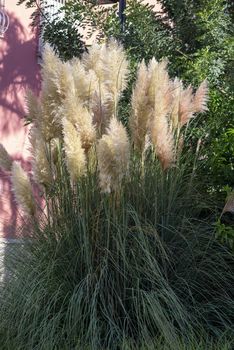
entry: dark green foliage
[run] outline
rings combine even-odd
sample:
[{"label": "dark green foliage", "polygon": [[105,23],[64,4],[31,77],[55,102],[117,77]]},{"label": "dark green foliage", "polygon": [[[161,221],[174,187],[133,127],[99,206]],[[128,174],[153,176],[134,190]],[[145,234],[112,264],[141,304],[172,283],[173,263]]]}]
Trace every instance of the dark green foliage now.
[{"label": "dark green foliage", "polygon": [[[231,248],[234,249],[234,224],[233,226],[229,226],[228,224],[221,223],[221,220],[218,220],[216,224],[216,235],[219,240],[224,244],[225,244]],[[232,213],[227,213],[226,215],[227,217],[227,214],[231,214]],[[232,215],[233,217],[233,214]]]},{"label": "dark green foliage", "polygon": [[94,4],[92,0],[70,1],[58,10],[58,12],[51,15],[49,10],[49,6],[46,0],[43,0],[39,2],[35,0],[19,0],[18,3],[20,5],[24,4],[28,8],[34,9],[31,16],[32,20],[32,26],[38,28],[44,41],[50,44],[61,59],[68,60],[72,58],[81,56],[84,51],[86,51],[86,46],[82,35],[79,31],[79,27],[83,27],[88,24],[92,24],[91,14],[92,16],[92,8]]},{"label": "dark green foliage", "polygon": [[234,161],[233,142],[233,137],[228,130],[234,128],[234,122],[233,107],[234,103],[233,94],[233,59],[234,55],[233,34],[233,27],[228,8],[228,1],[223,1],[215,0],[213,1],[202,1],[200,8],[196,15],[198,25],[204,30],[203,34],[198,37],[199,45],[195,53],[186,58],[180,58],[180,69],[183,73],[183,77],[190,83],[195,84],[204,79],[207,78],[210,88],[210,93],[209,112],[206,119],[198,125],[199,135],[202,138],[205,145],[203,156],[207,159],[207,164],[204,169],[204,174],[209,175],[210,185],[219,188],[227,184],[234,187],[234,170],[233,165]]},{"label": "dark green foliage", "polygon": [[92,25],[92,14],[93,2],[88,0],[82,1],[70,1],[66,4],[59,10],[58,14],[50,18],[45,7],[45,18],[42,24],[42,33],[44,41],[50,43],[60,58],[66,61],[71,59],[74,57],[79,57],[87,50],[84,38],[83,37],[78,28],[83,28],[87,25]]},{"label": "dark green foliage", "polygon": [[172,36],[168,27],[164,22],[160,20],[160,14],[155,14],[152,10],[152,6],[146,5],[140,1],[128,0],[125,13],[126,19],[124,32],[121,32],[118,18],[116,15],[117,7],[112,10],[107,18],[103,23],[103,29],[108,38],[114,36],[122,42],[126,50],[129,51],[129,55],[132,60],[138,62],[145,58],[146,61],[155,56],[157,60],[163,57],[170,57],[176,46]]},{"label": "dark green foliage", "polygon": [[197,10],[203,1],[179,0],[161,0],[162,8],[166,15],[166,19],[174,24],[171,29],[175,38],[179,41],[181,49],[185,53],[189,54],[195,51],[199,45],[198,36],[205,30],[200,26],[199,26],[196,20],[196,14]]},{"label": "dark green foliage", "polygon": [[82,37],[77,28],[75,27],[73,22],[67,17],[63,20],[53,20],[47,25],[45,27],[43,34],[43,39],[47,42],[51,44],[60,58],[64,60],[68,60],[75,56],[75,57],[79,57],[85,50],[86,52],[86,47]]}]

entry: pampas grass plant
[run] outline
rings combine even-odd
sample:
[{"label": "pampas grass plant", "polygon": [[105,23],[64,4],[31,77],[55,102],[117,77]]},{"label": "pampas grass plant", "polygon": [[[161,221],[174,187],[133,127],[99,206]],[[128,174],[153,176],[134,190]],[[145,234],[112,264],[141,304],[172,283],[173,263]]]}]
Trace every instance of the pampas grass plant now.
[{"label": "pampas grass plant", "polygon": [[128,137],[125,129],[122,124],[113,117],[110,122],[109,127],[106,134],[102,136],[97,146],[97,155],[99,168],[99,172],[100,186],[102,191],[109,193],[113,191],[121,190],[121,184],[123,179],[128,172],[130,156],[130,150]]},{"label": "pampas grass plant", "polygon": [[11,179],[12,185],[12,189],[14,193],[16,201],[17,201],[24,211],[28,216],[34,216],[36,209],[35,201],[34,200],[32,187],[29,179],[27,173],[26,173],[18,162],[14,161],[12,165],[12,170],[11,168],[12,174]]},{"label": "pampas grass plant", "polygon": [[72,181],[77,181],[81,176],[85,174],[86,170],[86,162],[85,151],[82,147],[81,137],[77,132],[75,128],[72,124],[72,123],[65,119],[64,119],[63,123],[64,141],[64,146],[66,161],[67,169],[70,175]]},{"label": "pampas grass plant", "polygon": [[[202,84],[195,94],[192,87],[184,88],[179,79],[171,80],[167,72],[166,61],[158,62],[153,58],[147,66],[143,61],[139,66],[136,83],[133,93],[129,133],[119,120],[118,103],[127,82],[128,65],[123,48],[115,41],[99,46],[95,45],[81,60],[74,60],[66,64],[60,61],[48,46],[44,55],[42,93],[34,107],[32,97],[28,106],[32,122],[33,134],[39,135],[45,151],[43,163],[37,155],[36,148],[39,141],[31,142],[36,170],[34,178],[44,192],[46,207],[34,216],[31,235],[18,250],[7,257],[6,263],[10,276],[0,288],[0,336],[2,349],[20,350],[87,349],[97,350],[118,349],[214,349],[219,346],[219,337],[223,337],[222,349],[231,349],[230,337],[234,318],[233,287],[233,254],[215,240],[213,226],[201,219],[202,210],[207,207],[196,178],[197,155],[193,156],[188,147],[183,150],[179,146],[182,136],[186,144],[190,119],[197,112],[206,110],[207,92],[206,83]],[[29,183],[17,164],[13,163],[12,174],[14,194],[27,213],[35,210],[34,201]],[[48,164],[52,182],[42,179],[45,158]],[[35,115],[39,105],[43,115]],[[84,75],[91,86],[88,90]]]}]

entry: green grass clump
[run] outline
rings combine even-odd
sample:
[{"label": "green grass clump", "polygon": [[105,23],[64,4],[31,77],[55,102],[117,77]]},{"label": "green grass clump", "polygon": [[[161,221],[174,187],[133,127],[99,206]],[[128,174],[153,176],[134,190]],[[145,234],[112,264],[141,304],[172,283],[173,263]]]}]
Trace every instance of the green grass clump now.
[{"label": "green grass clump", "polygon": [[[233,256],[230,251],[215,240],[212,226],[198,219],[190,218],[201,214],[197,203],[201,203],[194,186],[191,186],[185,166],[170,170],[166,175],[149,159],[145,175],[147,186],[142,184],[140,168],[136,166],[131,175],[131,183],[125,185],[124,190],[116,195],[102,195],[98,189],[95,177],[90,173],[77,188],[70,188],[66,176],[60,184],[58,202],[53,204],[57,215],[52,222],[34,228],[33,237],[18,248],[14,256],[14,249],[9,256],[7,265],[11,274],[1,291],[0,316],[0,328],[3,335],[2,344],[10,349],[24,350],[39,349],[85,349],[85,343],[88,349],[120,349],[123,343],[128,342],[121,348],[157,349],[156,345],[144,346],[157,337],[162,337],[162,349],[183,349],[177,346],[179,339],[183,339],[185,349],[197,348],[190,344],[189,334],[194,333],[198,335],[201,330],[211,337],[218,338],[224,331],[231,330],[234,318]],[[193,206],[187,207],[193,197]]]}]

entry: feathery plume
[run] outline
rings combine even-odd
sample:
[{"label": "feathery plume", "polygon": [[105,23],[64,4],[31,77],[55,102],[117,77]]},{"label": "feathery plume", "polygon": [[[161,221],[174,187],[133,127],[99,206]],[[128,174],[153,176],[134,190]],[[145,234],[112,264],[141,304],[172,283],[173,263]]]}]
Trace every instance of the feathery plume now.
[{"label": "feathery plume", "polygon": [[175,130],[178,126],[179,122],[179,110],[180,102],[182,87],[182,82],[177,78],[175,78],[173,82],[172,80],[171,86],[171,90],[173,98],[172,101],[172,108],[171,112],[170,117],[172,124],[172,125]]},{"label": "feathery plume", "polygon": [[159,64],[154,57],[149,61],[148,65],[148,69],[149,85],[148,93],[149,95],[149,100],[151,104],[152,108],[154,108],[155,102],[155,92],[157,88],[158,84],[158,74],[157,74],[159,70],[158,67]]},{"label": "feathery plume", "polygon": [[39,100],[36,96],[31,90],[27,90],[26,95],[26,103],[28,114],[28,116],[27,116],[30,121],[35,122],[40,118],[41,114],[41,108]]},{"label": "feathery plume", "polygon": [[71,177],[72,181],[76,181],[83,175],[85,175],[86,171],[86,161],[85,152],[83,148],[82,149],[82,144],[81,139],[75,128],[71,122],[64,118],[63,121],[64,144],[64,146],[66,157],[66,162],[68,171]]},{"label": "feathery plume", "polygon": [[165,170],[170,167],[174,160],[174,142],[173,133],[170,126],[168,117],[171,111],[171,107],[172,99],[171,89],[168,89],[168,84],[163,84],[158,86],[157,90],[155,90],[155,100],[154,113],[150,123],[150,132],[151,140],[155,148],[155,152],[161,163],[163,170]]},{"label": "feathery plume", "polygon": [[74,58],[71,62],[72,71],[73,79],[74,79],[75,93],[76,98],[80,100],[85,106],[89,107],[90,100],[98,85],[98,79],[96,75],[94,70],[90,69],[87,71],[84,66],[81,60],[77,58]]},{"label": "feathery plume", "polygon": [[150,122],[150,132],[151,140],[155,148],[155,152],[161,163],[163,170],[169,168],[174,160],[174,141],[168,116],[171,114],[172,108],[173,96],[172,92],[171,83],[167,70],[167,62],[168,61],[164,60],[158,63],[153,59],[150,64],[149,68],[150,80],[149,97],[152,105],[154,102],[154,110],[153,115]]},{"label": "feathery plume", "polygon": [[63,107],[63,114],[67,119],[69,121],[76,127],[79,133],[82,145],[82,146],[87,152],[94,142],[96,137],[96,133],[91,114],[86,107],[83,107],[81,103],[73,94],[69,94],[64,102]]},{"label": "feathery plume", "polygon": [[127,87],[127,77],[129,72],[127,59],[123,47],[114,40],[110,40],[108,44],[104,44],[100,46],[94,44],[89,53],[84,56],[84,64],[86,69],[93,70],[97,77],[97,82],[96,91],[93,95],[92,102],[92,110],[94,114],[94,119],[99,129],[103,132],[109,123],[111,117],[116,114],[117,105],[122,92]]},{"label": "feathery plume", "polygon": [[109,92],[113,97],[114,102],[117,104],[119,98],[121,93],[127,86],[127,78],[129,74],[129,64],[124,50],[122,45],[120,45],[117,41],[112,39],[109,42],[107,46],[107,54],[105,58],[104,75],[105,83]]},{"label": "feathery plume", "polygon": [[207,82],[205,79],[201,84],[197,90],[195,94],[193,94],[193,90],[190,84],[186,89],[182,90],[180,99],[179,108],[179,116],[180,126],[182,126],[188,123],[190,119],[194,117],[194,114],[200,112],[204,112],[208,110],[207,106],[208,96],[208,89]]},{"label": "feathery plume", "polygon": [[179,119],[180,125],[181,127],[189,122],[189,120],[193,118],[194,114],[193,97],[193,90],[191,85],[190,84],[187,88],[182,90],[181,93],[179,105]]},{"label": "feathery plume", "polygon": [[152,113],[152,108],[149,103],[148,91],[149,85],[149,78],[147,68],[145,64],[144,59],[140,64],[138,68],[137,77],[134,89],[133,89],[131,105],[132,105],[132,111],[129,122],[134,145],[138,149],[142,152],[144,148],[146,135],[147,134],[148,124],[150,117]]},{"label": "feathery plume", "polygon": [[8,153],[2,144],[0,144],[0,168],[1,168],[6,171],[10,171],[11,169],[12,164],[12,160],[9,155]]},{"label": "feathery plume", "polygon": [[99,142],[97,147],[97,151],[99,174],[100,185],[102,192],[110,193],[113,189],[114,191],[118,190],[125,175],[127,175],[128,171],[130,155],[130,147],[128,138],[127,133],[123,125],[113,117],[110,122],[109,128],[107,129],[107,133],[103,135]]},{"label": "feathery plume", "polygon": [[60,117],[61,119],[60,111],[60,107],[50,96],[45,89],[43,89],[41,95],[41,109],[42,107],[41,117],[39,121],[38,122],[38,127],[39,127],[44,139],[48,142],[52,139],[57,137],[61,137],[62,132],[61,127],[61,123],[59,123]]},{"label": "feathery plume", "polygon": [[196,92],[194,96],[193,103],[194,112],[204,112],[208,110],[207,104],[208,98],[208,85],[207,80],[204,80],[200,85]]},{"label": "feathery plume", "polygon": [[174,151],[174,143],[173,134],[169,127],[168,118],[164,115],[159,116],[161,117],[157,117],[153,119],[151,126],[151,140],[155,148],[155,150],[156,154],[159,159],[163,169],[164,170],[168,169],[172,164],[174,160],[175,156]]},{"label": "feathery plume", "polygon": [[54,53],[50,47],[46,46],[43,56],[42,74],[43,78],[41,96],[41,102],[42,112],[40,120],[40,128],[43,135],[46,141],[50,141],[52,138],[61,137],[62,133],[61,122],[61,107],[64,100],[68,91],[74,91],[74,82],[72,74],[72,70],[70,64],[61,62],[60,60]]},{"label": "feathery plume", "polygon": [[43,80],[43,81],[46,80],[50,79],[51,81],[58,76],[60,70],[61,64],[61,62],[57,55],[56,55],[51,47],[47,44],[46,43],[43,53],[43,62],[41,72]]},{"label": "feathery plume", "polygon": [[33,195],[32,187],[29,179],[27,173],[23,170],[21,166],[18,162],[14,161],[12,165],[12,174],[11,178],[12,184],[12,188],[17,202],[22,208],[26,214],[30,216],[34,216],[36,209],[35,203]]},{"label": "feathery plume", "polygon": [[221,214],[221,217],[224,213],[229,212],[234,214],[234,189],[227,197],[225,205]]},{"label": "feathery plume", "polygon": [[33,126],[30,131],[30,140],[32,151],[33,158],[32,165],[32,172],[34,180],[39,184],[46,185],[48,185],[52,183],[53,179],[49,158],[49,151],[41,133],[40,133],[39,129],[34,126]]},{"label": "feathery plume", "polygon": [[153,109],[155,106],[155,99],[156,93],[159,89],[165,92],[165,94],[169,94],[171,90],[171,84],[169,78],[169,76],[167,70],[167,60],[163,59],[161,62],[157,62],[154,57],[149,63],[148,67],[149,83],[149,100],[152,107]]},{"label": "feathery plume", "polygon": [[66,97],[68,92],[70,92],[74,93],[75,91],[75,87],[73,75],[73,68],[69,62],[60,62],[60,69],[59,74],[56,74],[54,78],[54,83],[56,88],[56,92],[58,95],[58,100],[54,100],[56,101],[58,105],[60,105]]},{"label": "feathery plume", "polygon": [[106,44],[99,45],[95,42],[90,48],[88,52],[83,55],[82,60],[84,66],[87,71],[94,71],[97,77],[99,84],[101,84],[105,81],[104,72],[105,60],[107,56],[107,48]]},{"label": "feathery plume", "polygon": [[100,135],[102,135],[106,129],[109,123],[111,117],[114,115],[115,111],[115,105],[113,102],[113,97],[108,91],[107,87],[104,84],[99,86],[99,87],[95,92],[92,97],[92,101],[91,108],[93,115],[93,121]]}]

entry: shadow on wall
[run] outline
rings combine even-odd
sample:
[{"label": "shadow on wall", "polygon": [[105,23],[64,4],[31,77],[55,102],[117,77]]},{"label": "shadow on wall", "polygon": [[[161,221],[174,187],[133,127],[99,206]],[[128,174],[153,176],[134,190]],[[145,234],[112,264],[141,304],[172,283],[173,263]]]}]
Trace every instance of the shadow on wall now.
[{"label": "shadow on wall", "polygon": [[3,39],[0,39],[7,45],[0,45],[4,47],[4,51],[0,48],[0,104],[1,108],[6,110],[7,117],[5,115],[0,116],[0,127],[1,133],[4,137],[6,133],[13,132],[18,129],[18,124],[16,118],[12,122],[11,115],[14,112],[18,117],[18,121],[24,114],[24,102],[22,99],[22,90],[29,88],[37,92],[40,86],[38,65],[36,61],[36,55],[37,43],[34,37],[28,40],[27,33],[25,29],[19,20],[13,13],[9,13],[10,24],[8,30],[7,30]]},{"label": "shadow on wall", "polygon": [[[16,17],[14,13],[8,13],[10,21],[10,25],[3,39],[0,39],[0,142],[5,142],[9,145],[7,149],[16,160],[20,160],[22,165],[26,169],[30,168],[29,162],[25,161],[21,149],[27,136],[27,129],[23,127],[23,117],[25,113],[24,104],[25,106],[25,90],[31,89],[38,94],[40,87],[40,80],[39,67],[36,54],[37,46],[36,35],[31,35],[22,24],[19,18]],[[17,228],[19,217],[18,211],[10,188],[10,180],[7,174],[0,172],[0,236],[13,237],[17,234]]]}]

